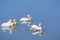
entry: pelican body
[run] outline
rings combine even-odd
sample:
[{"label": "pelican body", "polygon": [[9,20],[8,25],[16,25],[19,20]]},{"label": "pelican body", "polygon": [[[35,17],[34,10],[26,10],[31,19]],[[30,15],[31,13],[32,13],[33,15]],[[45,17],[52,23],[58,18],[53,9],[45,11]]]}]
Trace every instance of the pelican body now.
[{"label": "pelican body", "polygon": [[22,24],[28,24],[28,26],[31,26],[32,24],[32,17],[29,15],[28,14],[26,19],[26,17],[21,18],[20,21]]},{"label": "pelican body", "polygon": [[1,29],[4,31],[9,31],[10,34],[12,34],[12,32],[16,29],[17,25],[17,21],[14,19],[15,20],[10,20],[7,22],[1,24]]},{"label": "pelican body", "polygon": [[32,25],[30,29],[30,33],[31,31],[33,35],[35,35],[39,34],[39,36],[42,36],[43,34],[43,26],[40,22],[39,25],[40,26],[34,25]]}]

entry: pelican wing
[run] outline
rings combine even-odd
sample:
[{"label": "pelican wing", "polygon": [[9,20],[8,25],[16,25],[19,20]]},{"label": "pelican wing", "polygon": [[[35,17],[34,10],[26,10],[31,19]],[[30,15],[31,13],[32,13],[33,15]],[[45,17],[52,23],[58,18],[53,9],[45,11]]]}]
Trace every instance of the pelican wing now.
[{"label": "pelican wing", "polygon": [[36,35],[40,32],[35,32],[31,34]]},{"label": "pelican wing", "polygon": [[31,28],[35,28],[33,29],[39,30],[40,29],[39,26],[35,25],[32,25]]}]

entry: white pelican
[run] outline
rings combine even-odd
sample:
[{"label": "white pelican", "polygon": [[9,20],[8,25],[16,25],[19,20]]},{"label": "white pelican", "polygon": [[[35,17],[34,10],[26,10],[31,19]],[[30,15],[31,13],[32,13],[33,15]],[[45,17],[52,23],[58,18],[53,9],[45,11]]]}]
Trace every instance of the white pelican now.
[{"label": "white pelican", "polygon": [[13,30],[17,30],[16,29],[18,25],[18,24],[16,20],[17,19],[13,19]]},{"label": "white pelican", "polygon": [[1,29],[4,31],[9,31],[11,35],[11,32],[12,34],[11,27],[14,25],[10,23],[13,21],[12,20],[9,20],[9,21],[2,24],[1,25]]},{"label": "white pelican", "polygon": [[9,31],[10,34],[12,34],[12,32],[16,30],[17,26],[17,22],[16,19],[12,19],[14,20],[9,20],[9,21],[4,23],[1,25],[1,29],[4,31]]},{"label": "white pelican", "polygon": [[28,24],[28,26],[32,25],[32,17],[29,15],[28,14],[26,19],[26,17],[21,18],[20,21],[22,24]]},{"label": "white pelican", "polygon": [[32,32],[33,35],[39,34],[39,36],[42,36],[43,34],[43,26],[40,22],[39,25],[40,26],[34,25],[32,25],[29,31]]}]

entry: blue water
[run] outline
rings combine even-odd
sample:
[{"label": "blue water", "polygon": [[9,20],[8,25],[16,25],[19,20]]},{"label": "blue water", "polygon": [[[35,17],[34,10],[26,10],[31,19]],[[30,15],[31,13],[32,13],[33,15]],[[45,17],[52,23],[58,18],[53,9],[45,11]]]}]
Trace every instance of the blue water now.
[{"label": "blue water", "polygon": [[[9,19],[17,19],[17,20],[19,24],[16,30],[16,31],[13,32],[11,36],[8,32],[3,32],[0,28],[0,40],[60,40],[60,0],[0,0],[0,26],[3,22],[7,22]],[[30,28],[26,25],[21,24],[19,21],[20,18],[22,17],[26,17],[29,13],[33,18],[33,24],[39,25],[37,24],[40,23],[40,22],[44,24],[46,30],[45,31],[43,36],[41,37],[37,35],[33,36],[30,32],[27,32],[23,29],[27,29]]]}]

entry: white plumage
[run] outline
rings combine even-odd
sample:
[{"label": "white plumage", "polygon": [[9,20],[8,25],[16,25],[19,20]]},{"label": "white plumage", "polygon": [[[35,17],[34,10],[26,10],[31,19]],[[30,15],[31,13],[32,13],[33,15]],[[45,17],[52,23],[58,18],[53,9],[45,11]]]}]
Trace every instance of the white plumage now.
[{"label": "white plumage", "polygon": [[22,17],[20,20],[21,23],[24,24],[28,24],[29,27],[32,23],[32,17],[29,15],[26,16],[28,17]]},{"label": "white plumage", "polygon": [[43,24],[39,23],[39,26],[35,25],[33,25],[31,26],[30,31],[31,31],[33,35],[35,35],[39,34],[39,36],[42,36],[43,34],[43,29],[42,31],[43,27],[41,25]]},{"label": "white plumage", "polygon": [[9,31],[10,35],[12,33],[14,29],[15,29],[17,28],[13,26],[17,25],[16,22],[15,18],[12,22],[12,20],[9,20],[9,21],[2,24],[1,25],[1,29],[4,31]]}]

